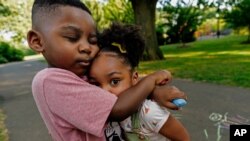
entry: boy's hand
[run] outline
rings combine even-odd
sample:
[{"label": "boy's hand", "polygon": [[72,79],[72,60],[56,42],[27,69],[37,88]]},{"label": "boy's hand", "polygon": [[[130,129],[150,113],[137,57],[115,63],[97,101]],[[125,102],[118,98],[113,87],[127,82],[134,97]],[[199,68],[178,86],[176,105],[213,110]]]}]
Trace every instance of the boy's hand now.
[{"label": "boy's hand", "polygon": [[162,71],[158,71],[151,74],[152,77],[154,77],[155,83],[157,85],[164,85],[172,80],[172,76],[170,72],[166,70],[160,70]]},{"label": "boy's hand", "polygon": [[178,110],[179,109],[176,105],[175,106],[172,102],[173,99],[180,98],[187,100],[187,97],[184,92],[181,91],[177,88],[174,86],[164,85],[162,86],[157,86],[154,90],[152,95],[152,99],[154,99],[158,104],[170,109],[174,110]]}]

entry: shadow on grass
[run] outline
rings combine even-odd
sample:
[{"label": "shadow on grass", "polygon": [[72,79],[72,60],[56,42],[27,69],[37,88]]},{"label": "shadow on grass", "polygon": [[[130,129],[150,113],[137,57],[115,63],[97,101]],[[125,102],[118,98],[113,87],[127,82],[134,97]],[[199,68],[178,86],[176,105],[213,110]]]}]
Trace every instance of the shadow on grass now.
[{"label": "shadow on grass", "polygon": [[249,44],[250,46],[250,41],[245,41],[241,42],[241,44]]}]

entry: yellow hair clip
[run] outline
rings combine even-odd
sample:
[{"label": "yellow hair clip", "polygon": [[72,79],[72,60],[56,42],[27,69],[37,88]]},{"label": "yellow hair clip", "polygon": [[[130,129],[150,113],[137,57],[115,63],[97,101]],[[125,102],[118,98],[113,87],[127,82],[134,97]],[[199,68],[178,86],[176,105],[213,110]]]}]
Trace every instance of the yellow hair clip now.
[{"label": "yellow hair clip", "polygon": [[118,43],[114,42],[110,45],[112,45],[119,48],[120,52],[123,53],[127,53],[127,51]]}]

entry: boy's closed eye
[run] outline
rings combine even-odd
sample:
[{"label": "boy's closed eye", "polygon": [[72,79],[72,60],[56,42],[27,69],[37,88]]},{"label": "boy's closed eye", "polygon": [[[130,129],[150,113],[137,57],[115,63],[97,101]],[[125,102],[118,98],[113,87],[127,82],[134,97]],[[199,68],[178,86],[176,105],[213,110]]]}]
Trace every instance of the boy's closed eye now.
[{"label": "boy's closed eye", "polygon": [[98,83],[95,79],[91,78],[89,78],[88,81],[90,84],[100,87],[100,83]]},{"label": "boy's closed eye", "polygon": [[93,45],[97,44],[97,35],[95,34],[91,34],[88,39],[88,42]]},{"label": "boy's closed eye", "polygon": [[61,33],[62,37],[67,39],[69,41],[73,43],[78,41],[81,37],[83,33],[83,31],[81,31],[78,27],[72,26],[66,26],[61,28]]},{"label": "boy's closed eye", "polygon": [[63,37],[67,39],[69,41],[73,43],[78,41],[80,38],[80,36],[78,35],[64,35]]}]

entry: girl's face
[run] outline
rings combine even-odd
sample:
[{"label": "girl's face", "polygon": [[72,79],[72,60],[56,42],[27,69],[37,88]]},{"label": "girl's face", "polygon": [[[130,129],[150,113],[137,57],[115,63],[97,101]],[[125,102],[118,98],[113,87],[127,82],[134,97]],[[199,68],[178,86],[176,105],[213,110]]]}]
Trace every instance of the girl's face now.
[{"label": "girl's face", "polygon": [[100,52],[93,62],[90,69],[89,76],[90,83],[98,86],[116,95],[118,95],[123,91],[127,89],[133,85],[137,83],[138,76],[137,72],[131,72],[131,67],[128,65],[124,63],[122,59],[117,57],[117,54],[109,52]]}]

